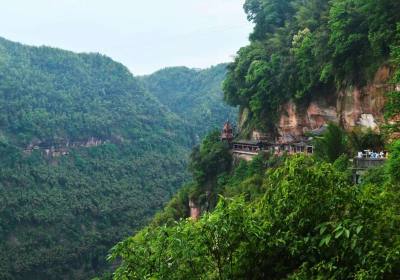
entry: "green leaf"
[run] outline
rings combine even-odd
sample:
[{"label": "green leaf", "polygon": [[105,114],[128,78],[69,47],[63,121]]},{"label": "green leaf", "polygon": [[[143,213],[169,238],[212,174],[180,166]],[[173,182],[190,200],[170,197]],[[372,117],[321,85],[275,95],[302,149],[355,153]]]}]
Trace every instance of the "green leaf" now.
[{"label": "green leaf", "polygon": [[357,240],[355,237],[352,241],[351,246],[352,251],[355,247],[357,242]]},{"label": "green leaf", "polygon": [[342,230],[338,231],[335,235],[335,239],[339,238],[342,234],[343,234],[344,230]]},{"label": "green leaf", "polygon": [[342,229],[343,228],[342,225],[339,225],[339,226],[335,228],[334,232],[336,232]]},{"label": "green leaf", "polygon": [[322,247],[324,245],[328,245],[331,239],[331,235],[329,234],[327,235],[320,241],[319,246]]},{"label": "green leaf", "polygon": [[321,225],[320,231],[320,235],[324,234],[325,230],[326,232],[326,227],[324,224],[322,227]]}]

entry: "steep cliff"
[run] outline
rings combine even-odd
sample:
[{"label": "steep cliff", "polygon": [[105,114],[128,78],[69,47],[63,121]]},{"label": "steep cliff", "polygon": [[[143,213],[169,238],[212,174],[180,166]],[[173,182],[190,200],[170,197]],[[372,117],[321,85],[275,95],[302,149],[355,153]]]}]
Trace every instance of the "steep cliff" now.
[{"label": "steep cliff", "polygon": [[[381,126],[385,123],[384,114],[384,108],[386,100],[386,93],[395,89],[390,80],[392,72],[388,66],[383,65],[376,73],[373,79],[363,87],[351,86],[345,87],[330,94],[321,94],[315,93],[314,97],[306,104],[297,104],[292,101],[287,102],[281,106],[280,112],[276,126],[276,134],[272,135],[263,135],[272,138],[277,138],[281,141],[286,142],[291,141],[302,136],[308,132],[319,129],[328,123],[333,122],[339,124],[348,131],[352,130],[356,127],[372,129],[379,132]],[[240,116],[241,124],[245,123],[247,110],[242,110]],[[254,138],[262,137],[258,131],[253,131],[252,136]]]},{"label": "steep cliff", "polygon": [[269,136],[289,140],[310,130],[319,128],[329,121],[340,123],[345,129],[350,130],[357,126],[368,127],[377,130],[383,122],[383,109],[387,92],[391,89],[389,77],[399,78],[390,69],[398,70],[400,63],[400,5],[398,1],[376,1],[372,0],[358,1],[349,0],[313,1],[291,0],[287,1],[265,0],[247,0],[244,7],[249,20],[255,24],[253,32],[250,36],[250,44],[240,49],[233,63],[228,65],[228,71],[224,86],[225,99],[230,105],[242,107],[242,115],[240,119],[243,136],[249,136],[253,130],[268,132]]}]

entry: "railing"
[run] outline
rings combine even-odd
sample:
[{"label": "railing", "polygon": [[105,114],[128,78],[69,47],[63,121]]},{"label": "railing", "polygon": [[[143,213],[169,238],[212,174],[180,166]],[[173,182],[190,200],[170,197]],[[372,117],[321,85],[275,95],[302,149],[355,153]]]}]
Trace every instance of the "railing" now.
[{"label": "railing", "polygon": [[353,160],[353,164],[354,168],[359,169],[367,169],[379,166],[383,164],[386,160],[386,158],[354,158]]},{"label": "railing", "polygon": [[277,155],[282,155],[286,153],[290,155],[299,154],[304,154],[309,155],[313,154],[313,146],[297,147],[276,148],[275,146],[271,146],[266,148],[244,147],[240,147],[237,145],[232,148],[232,153],[243,154],[256,155],[260,153],[261,152],[268,152]]},{"label": "railing", "polygon": [[259,151],[244,150],[238,149],[233,149],[233,151],[232,149],[233,153],[242,154],[254,155],[258,155],[259,153]]}]

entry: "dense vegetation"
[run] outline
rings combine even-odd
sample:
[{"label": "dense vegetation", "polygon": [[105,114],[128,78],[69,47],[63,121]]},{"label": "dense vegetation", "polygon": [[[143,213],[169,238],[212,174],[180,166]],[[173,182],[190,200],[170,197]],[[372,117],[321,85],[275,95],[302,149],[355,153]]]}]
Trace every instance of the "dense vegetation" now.
[{"label": "dense vegetation", "polygon": [[[159,105],[154,98],[144,92],[137,81],[124,66],[100,54],[78,55],[73,53],[50,48],[33,48],[0,39],[0,71],[1,82],[0,86],[1,96],[0,123],[2,130],[2,136],[18,145],[27,145],[37,139],[43,141],[54,141],[58,138],[72,140],[86,140],[90,137],[114,140],[126,141],[134,140],[140,143],[146,142],[156,145],[160,145],[171,139],[183,137],[180,133],[171,132],[178,118]],[[153,132],[157,127],[157,133]]]},{"label": "dense vegetation", "polygon": [[[315,137],[314,142],[314,153],[316,157],[322,160],[333,163],[336,159],[340,157],[341,155],[346,154],[347,148],[347,140],[344,132],[340,127],[333,124],[329,124],[326,131],[322,137]],[[354,133],[354,138],[364,138],[362,137],[356,137],[359,135]],[[372,149],[373,147],[368,146],[366,149],[368,148]],[[358,152],[361,149],[357,149]]]},{"label": "dense vegetation", "polygon": [[[105,268],[105,257],[110,247],[119,240],[134,233],[138,228],[146,224],[148,220],[174,193],[177,187],[183,183],[187,175],[181,172],[185,166],[185,153],[169,147],[170,151],[164,153],[149,150],[139,151],[136,147],[120,146],[110,144],[85,150],[76,149],[67,156],[57,159],[46,160],[38,151],[28,157],[22,156],[20,150],[12,146],[1,144],[0,201],[1,236],[0,249],[0,279],[84,279]],[[177,161],[176,154],[183,159]]]},{"label": "dense vegetation", "polygon": [[[386,134],[390,134],[397,133],[399,137],[400,129],[400,91],[396,90],[388,93],[388,99],[386,103],[385,110],[385,117],[388,122],[385,128]],[[400,22],[397,26],[397,33],[395,39],[395,41],[391,47],[391,63],[394,65],[395,69],[392,80],[392,83],[396,85],[397,88],[400,84]]]},{"label": "dense vegetation", "polygon": [[[226,73],[225,64],[202,71],[183,68],[169,68],[139,79],[133,77],[126,68],[106,57],[96,54],[76,54],[46,47],[32,48],[0,39],[0,263],[0,279],[83,279],[105,270],[105,254],[112,245],[141,228],[188,177],[184,170],[189,147],[211,127],[220,125],[233,111],[218,103],[220,84]],[[263,153],[250,162],[233,162],[228,145],[220,141],[218,132],[209,133],[191,155],[189,167],[193,180],[182,188],[147,227],[114,247],[109,257],[119,265],[114,275],[116,279],[398,279],[400,275],[400,221],[399,194],[400,142],[389,144],[390,158],[384,166],[368,171],[361,185],[352,184],[346,154],[365,147],[382,146],[383,137],[372,133],[347,135],[338,127],[331,125],[325,134],[315,140],[316,156],[276,157]],[[224,87],[225,99],[229,104],[250,109],[249,126],[273,131],[279,105],[291,99],[303,105],[316,94],[329,94],[346,85],[365,85],[381,64],[388,63],[394,70],[393,83],[400,83],[400,44],[397,26],[400,20],[400,4],[391,0],[247,0],[244,7],[249,19],[255,23],[250,45],[241,49],[233,63],[229,65]],[[23,152],[28,146],[61,146],[75,142],[84,144],[80,147],[69,148],[69,155],[62,157],[45,157],[41,149]],[[387,121],[397,119],[399,111],[399,91],[390,92],[386,110]],[[203,216],[197,221],[189,220],[189,200],[202,208]],[[83,145],[91,138],[102,140],[102,145],[88,148]],[[399,133],[398,121],[387,126],[388,134]]]},{"label": "dense vegetation", "polygon": [[170,224],[181,218],[189,216],[189,200],[203,211],[208,211],[214,208],[218,200],[218,195],[221,190],[222,184],[221,178],[228,177],[232,167],[233,159],[229,149],[228,143],[220,141],[220,131],[213,131],[208,134],[198,146],[194,147],[190,156],[189,169],[191,171],[193,180],[181,188],[179,191],[161,212],[157,213],[151,223],[153,225],[157,225]]},{"label": "dense vegetation", "polygon": [[[396,39],[396,25],[400,20],[400,2],[389,0],[312,0],[308,1],[298,0],[247,0],[244,6],[248,19],[256,25],[250,37],[251,44],[240,49],[234,62],[228,66],[229,71],[224,86],[225,98],[228,103],[250,109],[250,116],[247,126],[267,130],[273,130],[280,106],[284,101],[293,100],[301,104],[318,94],[332,94],[336,89],[351,85],[364,85],[382,64],[390,62],[391,45],[399,43]],[[394,53],[398,53],[398,47],[392,48]]]},{"label": "dense vegetation", "polygon": [[[400,279],[400,177],[400,142],[389,138],[400,131],[397,120],[400,111],[398,90],[388,93],[389,99],[386,107],[387,135],[380,135],[370,131],[354,131],[349,134],[331,123],[323,135],[315,138],[315,156],[290,156],[276,157],[270,154],[261,154],[249,162],[239,161],[232,165],[227,164],[230,154],[213,132],[192,153],[190,167],[194,181],[182,189],[152,223],[137,234],[115,245],[109,258],[121,262],[114,274],[114,279],[381,279]],[[233,63],[228,66],[228,74],[224,83],[225,99],[229,104],[250,110],[247,127],[273,131],[279,107],[285,101],[292,100],[302,105],[318,94],[330,94],[343,87],[365,85],[380,66],[386,63],[393,69],[393,84],[399,84],[400,54],[397,26],[400,22],[400,5],[397,1],[351,0],[247,0],[244,7],[249,19],[255,23],[250,45],[241,49]],[[353,183],[348,156],[364,148],[389,149],[390,157],[383,166],[368,170],[359,186]],[[199,220],[188,219],[188,199],[206,206]]]},{"label": "dense vegetation", "polygon": [[[171,196],[186,177],[184,170],[186,154],[191,141],[177,123],[182,123],[178,117],[163,107],[142,89],[126,68],[106,57],[96,54],[79,54],[48,48],[33,48],[0,39],[0,134],[1,169],[0,174],[0,238],[0,279],[35,279],[86,278],[95,270],[103,268],[106,253],[110,246],[120,239],[131,234],[149,218]],[[104,145],[87,149],[72,149],[69,156],[58,158],[43,158],[41,150],[34,150],[31,155],[21,153],[30,144],[60,145],[67,142],[86,141],[92,137],[109,142]]]},{"label": "dense vegetation", "polygon": [[[108,251],[116,242],[132,234],[147,223],[149,218],[175,193],[177,188],[187,180],[186,164],[190,149],[197,138],[204,136],[190,125],[191,115],[179,116],[162,104],[142,87],[142,82],[132,76],[124,66],[98,54],[79,54],[46,47],[34,48],[11,42],[0,38],[0,252],[0,279],[86,279],[105,269],[105,258]],[[69,155],[61,157],[44,156],[45,148],[54,148],[68,149]],[[210,93],[204,87],[201,92],[207,100],[207,93],[214,99],[217,94],[217,81]],[[103,144],[95,147],[84,147],[91,138],[101,140]],[[75,148],[67,147],[68,143],[79,143]],[[216,109],[222,116],[223,110],[219,104]],[[208,120],[216,122],[212,114]],[[224,71],[217,79],[222,80]],[[213,102],[203,106],[214,106]]]},{"label": "dense vegetation", "polygon": [[[207,212],[197,221],[182,219],[174,222],[152,224],[136,235],[116,245],[112,252],[112,259],[122,258],[122,264],[113,275],[115,279],[392,279],[400,278],[400,235],[398,231],[400,224],[399,191],[400,184],[398,173],[400,158],[400,141],[392,144],[391,157],[385,166],[369,171],[361,185],[353,185],[346,158],[340,157],[332,164],[305,156],[297,156],[286,158],[275,158],[269,155],[260,155],[250,162],[241,162],[227,175],[227,169],[221,169],[213,185],[212,191],[223,195],[212,212]],[[213,146],[217,143],[204,141],[202,149]],[[170,204],[165,211],[171,211],[176,205]],[[209,169],[210,176],[215,178],[215,173]],[[215,154],[209,149],[209,156]],[[203,172],[203,167],[195,170]]]},{"label": "dense vegetation", "polygon": [[235,109],[223,103],[222,83],[226,76],[226,64],[220,64],[205,70],[191,69],[184,67],[174,67],[168,68],[158,71],[151,75],[140,77],[148,91],[153,95],[157,97],[159,101],[183,119],[187,121],[187,126],[192,127],[193,133],[197,136],[196,139],[201,139],[210,129],[220,128],[222,123],[228,119],[234,122],[237,117],[237,113]]}]

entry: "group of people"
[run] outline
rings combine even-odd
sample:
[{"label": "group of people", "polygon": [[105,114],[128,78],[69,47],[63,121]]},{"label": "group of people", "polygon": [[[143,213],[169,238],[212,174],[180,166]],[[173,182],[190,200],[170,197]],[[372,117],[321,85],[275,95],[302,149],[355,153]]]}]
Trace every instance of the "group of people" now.
[{"label": "group of people", "polygon": [[387,158],[387,152],[385,151],[376,152],[369,150],[364,150],[363,152],[359,151],[357,154],[357,158],[362,158],[379,159],[383,159]]}]

